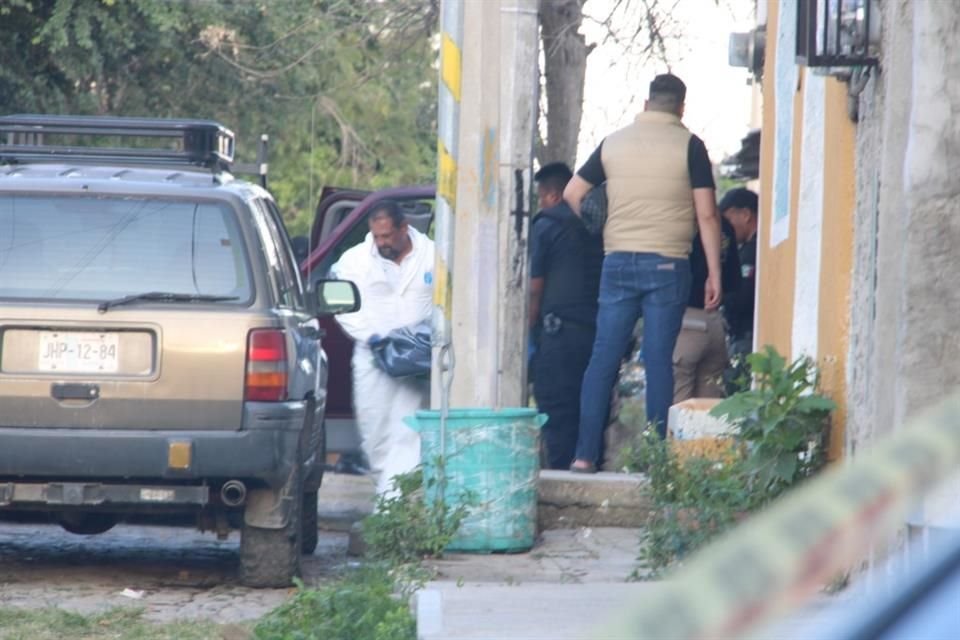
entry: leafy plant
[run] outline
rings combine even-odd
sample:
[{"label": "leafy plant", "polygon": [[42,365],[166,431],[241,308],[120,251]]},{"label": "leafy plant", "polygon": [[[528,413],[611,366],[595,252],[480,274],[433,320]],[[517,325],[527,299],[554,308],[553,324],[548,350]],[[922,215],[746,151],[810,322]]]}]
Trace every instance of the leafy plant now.
[{"label": "leafy plant", "polygon": [[754,382],[752,388],[733,395],[716,406],[711,412],[713,416],[727,420],[736,430],[736,438],[746,446],[746,459],[748,471],[748,488],[771,499],[802,479],[808,477],[824,464],[830,413],[837,407],[832,400],[818,393],[819,375],[815,363],[809,357],[800,357],[790,364],[769,345],[763,352],[751,354],[747,358]]},{"label": "leafy plant", "polygon": [[393,577],[385,566],[375,565],[362,568],[348,574],[341,580],[318,589],[309,589],[298,583],[299,590],[292,598],[262,619],[254,629],[255,637],[261,640],[355,640],[361,638],[368,640],[413,640],[416,636],[416,624],[405,599],[395,593]]},{"label": "leafy plant", "polygon": [[649,491],[653,508],[642,534],[641,565],[655,576],[673,563],[705,544],[716,535],[731,526],[751,508],[751,496],[744,488],[742,458],[732,453],[722,460],[696,456],[684,457],[679,454],[651,428],[642,434],[637,445],[638,459],[636,463],[645,469],[649,482]]},{"label": "leafy plant", "polygon": [[818,470],[825,463],[825,449],[830,413],[835,406],[831,400],[817,393],[819,379],[815,365],[809,358],[800,358],[789,364],[770,346],[763,351],[748,356],[748,365],[753,377],[753,385],[718,404],[711,413],[726,420],[734,428],[718,454],[684,455],[668,441],[661,440],[652,429],[646,429],[630,449],[631,456],[625,465],[628,469],[641,469],[647,474],[653,508],[643,535],[640,561],[654,576],[702,546],[752,512],[759,509]]},{"label": "leafy plant", "polygon": [[414,640],[417,627],[408,607],[410,596],[432,576],[420,563],[425,558],[439,556],[454,537],[467,513],[470,501],[468,495],[453,509],[441,501],[432,502],[425,499],[425,490],[433,487],[434,479],[425,483],[422,466],[410,472],[393,477],[393,491],[378,497],[375,512],[363,521],[363,535],[367,546],[365,566],[321,588],[311,589],[298,582],[298,591],[292,599],[266,616],[254,629],[259,640]]},{"label": "leafy plant", "polygon": [[432,478],[425,483],[423,469],[419,467],[413,471],[393,477],[394,491],[378,497],[375,512],[363,521],[363,536],[368,548],[367,554],[372,560],[385,562],[394,567],[419,563],[423,558],[440,556],[456,534],[468,511],[471,500],[467,495],[454,507],[441,500],[429,501],[425,499],[425,489],[432,489],[437,481]]}]

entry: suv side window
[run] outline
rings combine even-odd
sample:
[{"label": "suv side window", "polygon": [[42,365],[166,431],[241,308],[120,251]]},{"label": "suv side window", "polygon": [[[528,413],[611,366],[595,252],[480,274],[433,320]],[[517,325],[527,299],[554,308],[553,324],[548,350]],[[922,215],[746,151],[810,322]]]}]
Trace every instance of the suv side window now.
[{"label": "suv side window", "polygon": [[257,216],[264,236],[264,247],[270,266],[270,276],[275,288],[279,306],[300,310],[305,308],[300,280],[286,234],[275,208],[268,200],[256,199]]}]

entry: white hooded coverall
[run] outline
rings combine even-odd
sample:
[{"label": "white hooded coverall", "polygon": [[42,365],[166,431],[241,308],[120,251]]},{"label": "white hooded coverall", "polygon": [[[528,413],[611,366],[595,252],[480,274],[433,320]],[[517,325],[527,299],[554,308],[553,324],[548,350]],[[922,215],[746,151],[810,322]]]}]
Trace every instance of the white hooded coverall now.
[{"label": "white hooded coverall", "polygon": [[371,234],[367,234],[364,242],[346,251],[331,269],[332,277],[353,281],[360,291],[361,307],[359,312],[337,316],[340,325],[354,341],[353,370],[354,407],[363,450],[367,457],[380,495],[387,492],[395,475],[410,471],[420,463],[420,436],[402,421],[425,406],[429,398],[429,382],[423,380],[394,378],[377,367],[368,342],[372,336],[384,336],[392,330],[417,324],[429,320],[432,314],[434,245],[429,237],[408,226],[413,248],[400,265],[379,255]]}]

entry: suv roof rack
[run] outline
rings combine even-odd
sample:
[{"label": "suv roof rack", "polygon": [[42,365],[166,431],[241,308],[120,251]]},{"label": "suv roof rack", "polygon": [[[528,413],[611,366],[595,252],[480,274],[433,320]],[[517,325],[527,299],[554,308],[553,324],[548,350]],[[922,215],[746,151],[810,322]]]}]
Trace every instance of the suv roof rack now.
[{"label": "suv roof rack", "polygon": [[[86,162],[111,160],[126,164],[183,164],[206,167],[214,171],[229,170],[234,158],[235,138],[233,132],[215,121],[200,120],[120,117],[106,116],[17,115],[0,116],[0,140],[0,164],[7,163],[17,164],[58,159],[68,159],[75,162]],[[77,138],[91,138],[97,136],[166,140],[165,146],[160,143],[149,147],[129,146],[99,146],[91,142],[85,143]],[[54,140],[65,137],[71,144],[58,144]]]}]

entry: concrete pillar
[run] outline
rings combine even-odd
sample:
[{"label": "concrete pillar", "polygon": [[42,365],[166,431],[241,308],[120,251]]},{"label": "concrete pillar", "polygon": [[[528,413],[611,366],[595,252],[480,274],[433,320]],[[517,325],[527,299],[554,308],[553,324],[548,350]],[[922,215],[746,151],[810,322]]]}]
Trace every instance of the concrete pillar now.
[{"label": "concrete pillar", "polygon": [[527,281],[526,218],[522,219],[518,232],[512,212],[519,207],[515,195],[516,171],[521,171],[522,193],[520,208],[529,210],[538,80],[538,31],[537,0],[491,0],[463,3],[460,96],[454,224],[446,228],[453,238],[450,256],[452,292],[450,332],[456,362],[449,406],[458,408],[522,406],[525,402]]},{"label": "concrete pillar", "polygon": [[539,85],[537,0],[501,0],[501,72],[499,202],[499,294],[498,299],[500,316],[497,405],[504,407],[526,406],[526,389],[528,284],[527,255],[527,234],[530,216],[523,216],[518,225],[514,213],[518,206],[516,194],[517,180],[516,171],[520,171],[522,186],[520,209],[529,213],[532,178],[533,144],[536,121]]},{"label": "concrete pillar", "polygon": [[459,136],[459,165],[456,196],[452,282],[452,314],[451,331],[456,362],[450,407],[494,407],[497,403],[499,340],[499,300],[498,296],[499,264],[499,162],[500,72],[500,1],[464,2],[461,95]]}]

